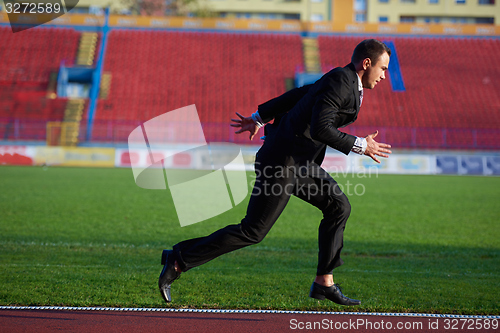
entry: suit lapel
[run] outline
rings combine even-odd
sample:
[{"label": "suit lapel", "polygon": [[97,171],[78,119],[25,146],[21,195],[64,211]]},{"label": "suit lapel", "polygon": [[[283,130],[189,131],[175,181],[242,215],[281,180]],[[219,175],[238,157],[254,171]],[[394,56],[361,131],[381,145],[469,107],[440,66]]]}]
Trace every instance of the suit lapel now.
[{"label": "suit lapel", "polygon": [[351,63],[346,66],[346,68],[347,68],[351,78],[351,86],[352,92],[354,96],[354,108],[356,112],[356,115],[359,111],[360,107],[360,93],[358,89],[358,79],[357,74],[356,74],[354,65]]},{"label": "suit lapel", "polygon": [[356,81],[355,80],[355,84],[353,88],[353,92],[355,97],[355,107],[356,113],[359,112],[360,106],[360,91],[358,89],[358,85]]}]

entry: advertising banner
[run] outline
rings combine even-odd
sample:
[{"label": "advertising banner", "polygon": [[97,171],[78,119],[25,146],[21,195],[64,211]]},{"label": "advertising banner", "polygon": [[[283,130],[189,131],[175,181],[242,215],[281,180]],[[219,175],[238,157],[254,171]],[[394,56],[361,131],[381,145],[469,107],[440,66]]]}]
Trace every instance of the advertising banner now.
[{"label": "advertising banner", "polygon": [[63,147],[35,147],[33,159],[34,159],[34,164],[39,165],[79,166],[84,167],[114,167],[115,153],[115,148],[109,148]]},{"label": "advertising banner", "polygon": [[[108,24],[112,27],[172,28],[191,29],[243,30],[256,31],[267,31],[302,32],[307,31],[315,33],[369,33],[392,34],[441,35],[468,35],[491,36],[500,35],[500,25],[462,24],[417,24],[403,23],[399,24],[357,23],[335,23],[326,21],[318,22],[307,22],[296,20],[270,20],[248,19],[217,18],[158,17],[123,15],[110,15]],[[50,20],[51,25],[101,26],[104,24],[104,16],[100,15],[76,14],[69,13]],[[33,24],[41,24],[47,21],[43,15],[31,15],[21,14],[16,17],[16,23]],[[6,13],[0,13],[0,23],[9,23],[9,19]]]},{"label": "advertising banner", "polygon": [[436,172],[436,163],[435,156],[431,155],[393,154],[387,159],[383,158],[379,158],[380,162],[380,165],[367,156],[349,154],[348,157],[348,165],[352,168],[351,172],[357,173],[362,172],[372,172],[392,174],[432,174]]},{"label": "advertising banner", "polygon": [[115,153],[115,148],[109,148],[59,147],[35,146],[19,146],[15,145],[11,146],[4,145],[0,147],[0,165],[47,165],[70,166],[95,167],[114,167]]},{"label": "advertising banner", "polygon": [[[223,145],[211,144],[205,153],[182,145],[155,149],[79,147],[58,147],[11,145],[0,145],[0,165],[47,165],[93,167],[130,167],[135,166],[141,168],[155,167],[151,161],[163,161],[157,168],[174,169],[201,169],[207,166],[207,155],[213,163],[225,161],[232,151]],[[328,150],[321,167],[333,175],[342,175],[363,173],[378,174],[430,174],[500,176],[500,156],[494,154],[486,155],[464,155],[444,154],[440,155],[412,154],[392,154],[389,159],[380,158],[381,164],[376,163],[368,157],[354,154],[345,155]],[[237,163],[231,163],[227,165],[227,170],[240,171],[252,171],[254,167],[254,160],[258,147],[241,147],[241,160]]]},{"label": "advertising banner", "polygon": [[436,158],[436,162],[437,172],[443,174],[458,174],[459,172],[459,163],[458,156],[455,156],[451,155],[449,156],[437,156]]},{"label": "advertising banner", "polygon": [[0,148],[0,165],[34,165],[33,156],[34,156],[32,148],[25,146],[19,146],[15,145],[11,146],[5,146],[1,145]]},{"label": "advertising banner", "polygon": [[500,156],[489,156],[485,158],[486,160],[486,167],[485,174],[490,175],[500,175]]},{"label": "advertising banner", "polygon": [[81,14],[66,14],[52,19],[48,22],[46,15],[42,14],[38,14],[22,13],[17,15],[11,23],[9,20],[9,18],[6,12],[0,12],[0,23],[9,23],[26,24],[37,25],[47,23],[51,25],[66,25],[97,26],[104,26],[104,16],[91,15]]}]

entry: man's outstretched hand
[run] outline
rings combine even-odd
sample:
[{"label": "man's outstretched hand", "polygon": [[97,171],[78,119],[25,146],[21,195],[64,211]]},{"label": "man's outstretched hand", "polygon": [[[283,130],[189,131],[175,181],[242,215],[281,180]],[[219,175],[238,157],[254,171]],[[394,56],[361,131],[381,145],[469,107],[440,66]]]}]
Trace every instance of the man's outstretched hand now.
[{"label": "man's outstretched hand", "polygon": [[230,120],[234,123],[229,124],[233,127],[241,128],[239,130],[234,133],[239,134],[243,132],[248,131],[250,132],[249,139],[252,140],[253,138],[257,133],[259,129],[259,128],[255,123],[252,117],[245,117],[240,114],[237,111],[236,114],[240,119],[232,119]]},{"label": "man's outstretched hand", "polygon": [[378,130],[374,133],[369,135],[365,138],[367,142],[367,147],[364,154],[371,157],[375,162],[380,163],[376,156],[379,156],[387,158],[390,157],[386,154],[392,154],[391,150],[387,149],[392,147],[388,144],[375,142],[374,138],[378,135]]}]

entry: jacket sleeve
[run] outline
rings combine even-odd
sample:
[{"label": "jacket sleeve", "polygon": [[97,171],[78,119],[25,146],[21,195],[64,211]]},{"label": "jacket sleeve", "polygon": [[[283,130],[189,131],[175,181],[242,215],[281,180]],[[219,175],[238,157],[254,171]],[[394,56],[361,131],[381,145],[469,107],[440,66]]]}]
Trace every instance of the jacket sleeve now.
[{"label": "jacket sleeve", "polygon": [[312,111],[310,130],[311,138],[326,144],[331,147],[347,155],[351,150],[354,144],[356,137],[342,132],[337,129],[342,126],[340,116],[341,110],[353,105],[352,85],[347,74],[341,71],[322,81],[317,93]]},{"label": "jacket sleeve", "polygon": [[260,116],[264,122],[268,122],[275,118],[277,115],[285,113],[292,109],[297,103],[308,91],[312,84],[297,88],[295,88],[289,91],[258,106],[258,110]]}]

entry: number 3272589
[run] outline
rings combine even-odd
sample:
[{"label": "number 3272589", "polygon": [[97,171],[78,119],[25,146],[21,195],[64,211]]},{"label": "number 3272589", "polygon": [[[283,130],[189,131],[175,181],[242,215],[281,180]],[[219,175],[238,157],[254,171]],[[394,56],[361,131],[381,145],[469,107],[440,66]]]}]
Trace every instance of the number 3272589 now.
[{"label": "number 3272589", "polygon": [[5,3],[5,9],[8,14],[12,13],[17,14],[41,14],[45,13],[49,14],[54,13],[61,13],[61,5],[58,3],[53,4],[51,3],[28,3],[30,2],[22,3],[17,2],[15,3]]},{"label": "number 3272589", "polygon": [[498,320],[496,319],[471,318],[467,319],[444,319],[444,329],[449,330],[447,329],[454,330],[487,330],[491,329],[493,330],[497,330],[499,326]]}]

